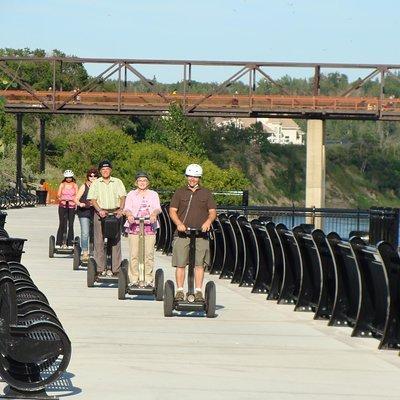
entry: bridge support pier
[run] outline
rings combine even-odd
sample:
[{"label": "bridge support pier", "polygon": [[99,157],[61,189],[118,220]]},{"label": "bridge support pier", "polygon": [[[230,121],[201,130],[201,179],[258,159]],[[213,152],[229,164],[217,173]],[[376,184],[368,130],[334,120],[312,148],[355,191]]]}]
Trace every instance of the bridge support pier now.
[{"label": "bridge support pier", "polygon": [[16,190],[19,195],[22,189],[22,157],[23,135],[23,113],[17,113],[16,116],[17,123],[16,130],[17,137],[16,138]]},{"label": "bridge support pier", "polygon": [[[326,171],[325,146],[325,120],[307,120],[307,144],[306,167],[306,208],[321,208],[325,207],[325,175]],[[308,217],[306,223],[314,223],[316,228],[322,228],[322,222],[321,218]]]},{"label": "bridge support pier", "polygon": [[45,122],[46,122],[44,118],[40,118],[40,172],[43,173],[45,172]]}]

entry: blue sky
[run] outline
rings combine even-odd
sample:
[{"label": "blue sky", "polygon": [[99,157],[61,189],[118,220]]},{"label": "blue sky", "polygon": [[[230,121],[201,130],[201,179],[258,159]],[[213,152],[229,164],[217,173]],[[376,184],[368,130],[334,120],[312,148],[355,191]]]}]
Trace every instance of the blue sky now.
[{"label": "blue sky", "polygon": [[[203,0],[199,1],[181,0],[26,0],[3,0],[0,15],[0,47],[59,49],[70,55],[85,57],[222,60],[364,63],[400,63],[398,36],[400,25],[400,0],[383,0],[379,2],[370,0]],[[146,74],[156,74],[159,80],[168,81],[178,79],[180,72],[165,67],[163,70],[149,69]],[[210,70],[199,72],[199,78],[206,80],[217,80],[222,76],[220,72]],[[89,71],[96,74],[97,69],[92,67]],[[299,71],[300,76],[309,72]]]}]

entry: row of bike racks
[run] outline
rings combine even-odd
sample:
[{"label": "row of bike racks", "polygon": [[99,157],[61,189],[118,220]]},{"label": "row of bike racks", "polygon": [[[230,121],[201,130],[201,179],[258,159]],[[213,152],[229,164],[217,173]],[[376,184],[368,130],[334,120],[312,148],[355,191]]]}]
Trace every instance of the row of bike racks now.
[{"label": "row of bike racks", "polygon": [[[293,305],[294,311],[312,313],[314,319],[326,320],[329,326],[343,326],[352,328],[352,336],[361,337],[372,337],[379,340],[379,349],[400,349],[400,259],[396,248],[387,242],[381,241],[375,246],[370,246],[357,236],[344,241],[334,232],[327,235],[321,230],[313,229],[309,226],[298,226],[290,230],[283,224],[277,224],[262,218],[257,218],[250,221],[242,215],[235,213],[220,213],[213,224],[211,246],[211,262],[208,268],[209,273],[243,287],[249,287],[253,293],[264,294],[267,300],[273,300],[280,304]],[[156,244],[156,248],[169,255],[174,226],[168,217],[168,206],[164,205],[160,220],[161,226]]]},{"label": "row of bike racks", "polygon": [[11,208],[32,207],[36,206],[38,203],[38,197],[34,194],[27,191],[22,191],[18,192],[16,189],[11,189],[0,193],[0,210],[8,209]]},{"label": "row of bike racks", "polygon": [[45,388],[59,378],[67,369],[71,355],[71,343],[61,323],[46,297],[38,288],[33,281],[27,268],[21,264],[21,260],[25,239],[11,238],[3,228],[0,232],[0,376],[8,385],[1,397],[12,399],[48,399]]}]

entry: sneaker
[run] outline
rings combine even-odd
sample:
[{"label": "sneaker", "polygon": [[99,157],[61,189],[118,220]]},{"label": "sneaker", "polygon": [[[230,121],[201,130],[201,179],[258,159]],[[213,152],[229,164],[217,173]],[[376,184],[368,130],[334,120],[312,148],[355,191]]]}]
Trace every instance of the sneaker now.
[{"label": "sneaker", "polygon": [[108,270],[107,269],[106,274],[108,277],[112,277],[113,275],[113,274],[112,270]]},{"label": "sneaker", "polygon": [[175,301],[180,302],[180,301],[184,301],[184,292],[180,290],[176,292],[175,297]]},{"label": "sneaker", "polygon": [[145,286],[147,288],[154,288],[154,284],[153,281],[149,281],[151,282],[147,282]]},{"label": "sneaker", "polygon": [[82,256],[81,258],[82,262],[87,262],[89,258],[89,256],[88,252],[83,252]]},{"label": "sneaker", "polygon": [[132,282],[128,284],[128,288],[132,289],[133,288],[137,288],[139,286],[138,282]]},{"label": "sneaker", "polygon": [[196,291],[195,293],[195,297],[194,301],[197,302],[204,302],[204,300],[203,295],[201,291]]},{"label": "sneaker", "polygon": [[65,250],[66,249],[68,248],[66,244],[64,244],[60,247]]},{"label": "sneaker", "polygon": [[107,275],[107,271],[105,270],[104,270],[99,274],[102,276],[106,276]]}]

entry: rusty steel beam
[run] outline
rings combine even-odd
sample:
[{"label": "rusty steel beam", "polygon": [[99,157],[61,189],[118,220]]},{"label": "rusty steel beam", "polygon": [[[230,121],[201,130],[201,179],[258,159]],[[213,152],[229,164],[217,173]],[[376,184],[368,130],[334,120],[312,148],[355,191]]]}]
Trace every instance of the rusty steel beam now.
[{"label": "rusty steel beam", "polygon": [[215,94],[220,93],[223,89],[236,81],[250,71],[249,67],[245,66],[230,77],[212,91],[207,94],[202,98],[196,102],[193,106],[189,108],[188,113],[192,112],[196,107]]},{"label": "rusty steel beam", "polygon": [[148,79],[137,70],[133,67],[131,65],[127,64],[127,68],[134,74],[149,88],[152,93],[155,93],[162,98],[165,102],[169,103],[169,101],[163,93],[157,91],[156,93],[154,90],[154,83],[150,80]]},{"label": "rusty steel beam", "polygon": [[362,87],[365,83],[369,81],[374,77],[379,74],[381,70],[379,69],[377,69],[373,71],[368,75],[360,81],[358,81],[354,84],[351,87],[341,94],[342,97],[347,97],[354,91]]},{"label": "rusty steel beam", "polygon": [[283,86],[278,83],[273,79],[258,66],[254,67],[269,81],[274,85],[278,87],[282,90],[282,92],[288,95],[290,95],[290,94]]},{"label": "rusty steel beam", "polygon": [[54,60],[59,62],[80,63],[118,63],[137,64],[150,65],[154,64],[165,65],[180,65],[189,64],[201,66],[242,66],[253,65],[270,67],[297,68],[313,68],[317,67],[330,69],[334,68],[343,69],[378,69],[382,68],[389,69],[400,69],[400,64],[365,64],[361,63],[357,64],[349,63],[319,63],[281,62],[244,61],[224,61],[202,60],[181,60],[159,59],[130,59],[108,58],[94,58],[90,57],[86,58],[76,57],[38,57],[2,56],[0,61],[20,61],[43,62],[51,62]]},{"label": "rusty steel beam", "polygon": [[319,65],[315,67],[313,83],[313,94],[314,96],[318,96],[320,93],[320,80],[321,76],[320,72],[321,68]]},{"label": "rusty steel beam", "polygon": [[44,106],[44,107],[49,108],[45,101],[37,95],[35,89],[18,77],[12,69],[10,69],[5,65],[3,65],[3,63],[0,59],[0,70],[2,70],[6,75],[10,77],[15,81],[17,82],[29,93]]},{"label": "rusty steel beam", "polygon": [[[117,63],[114,63],[114,64],[110,66],[105,70],[94,78],[94,80],[93,80],[87,84],[82,88],[78,90],[68,97],[62,104],[57,107],[57,110],[61,109],[72,100],[73,100],[80,94],[84,91],[92,91],[92,89],[96,87],[100,82],[101,81],[103,81],[111,76],[116,72],[121,69],[121,65]],[[117,66],[118,64],[118,66],[113,72],[112,69]],[[53,100],[54,102],[54,107],[55,105],[55,99]],[[103,75],[107,74],[105,77]]]},{"label": "rusty steel beam", "polygon": [[[322,111],[303,111],[290,109],[274,110],[259,110],[253,109],[250,113],[248,109],[236,110],[222,110],[217,108],[213,109],[208,109],[196,110],[190,113],[184,113],[189,117],[213,117],[217,116],[230,117],[249,117],[249,113],[253,117],[267,117],[282,116],[290,118],[309,119],[352,119],[375,120],[379,120],[380,118],[375,111],[368,112],[362,111],[357,112],[341,111],[330,112]],[[54,112],[53,114],[81,114],[110,115],[136,115],[159,116],[168,114],[168,109],[160,109],[156,110],[152,108],[146,109],[122,109],[119,112],[116,107],[106,110],[103,108],[96,108],[86,107],[88,108],[71,109],[65,108]],[[7,113],[22,113],[49,114],[49,110],[37,109],[31,109],[23,107],[15,107],[11,110],[6,108]],[[382,112],[382,120],[400,120],[400,112],[390,114]]]}]

